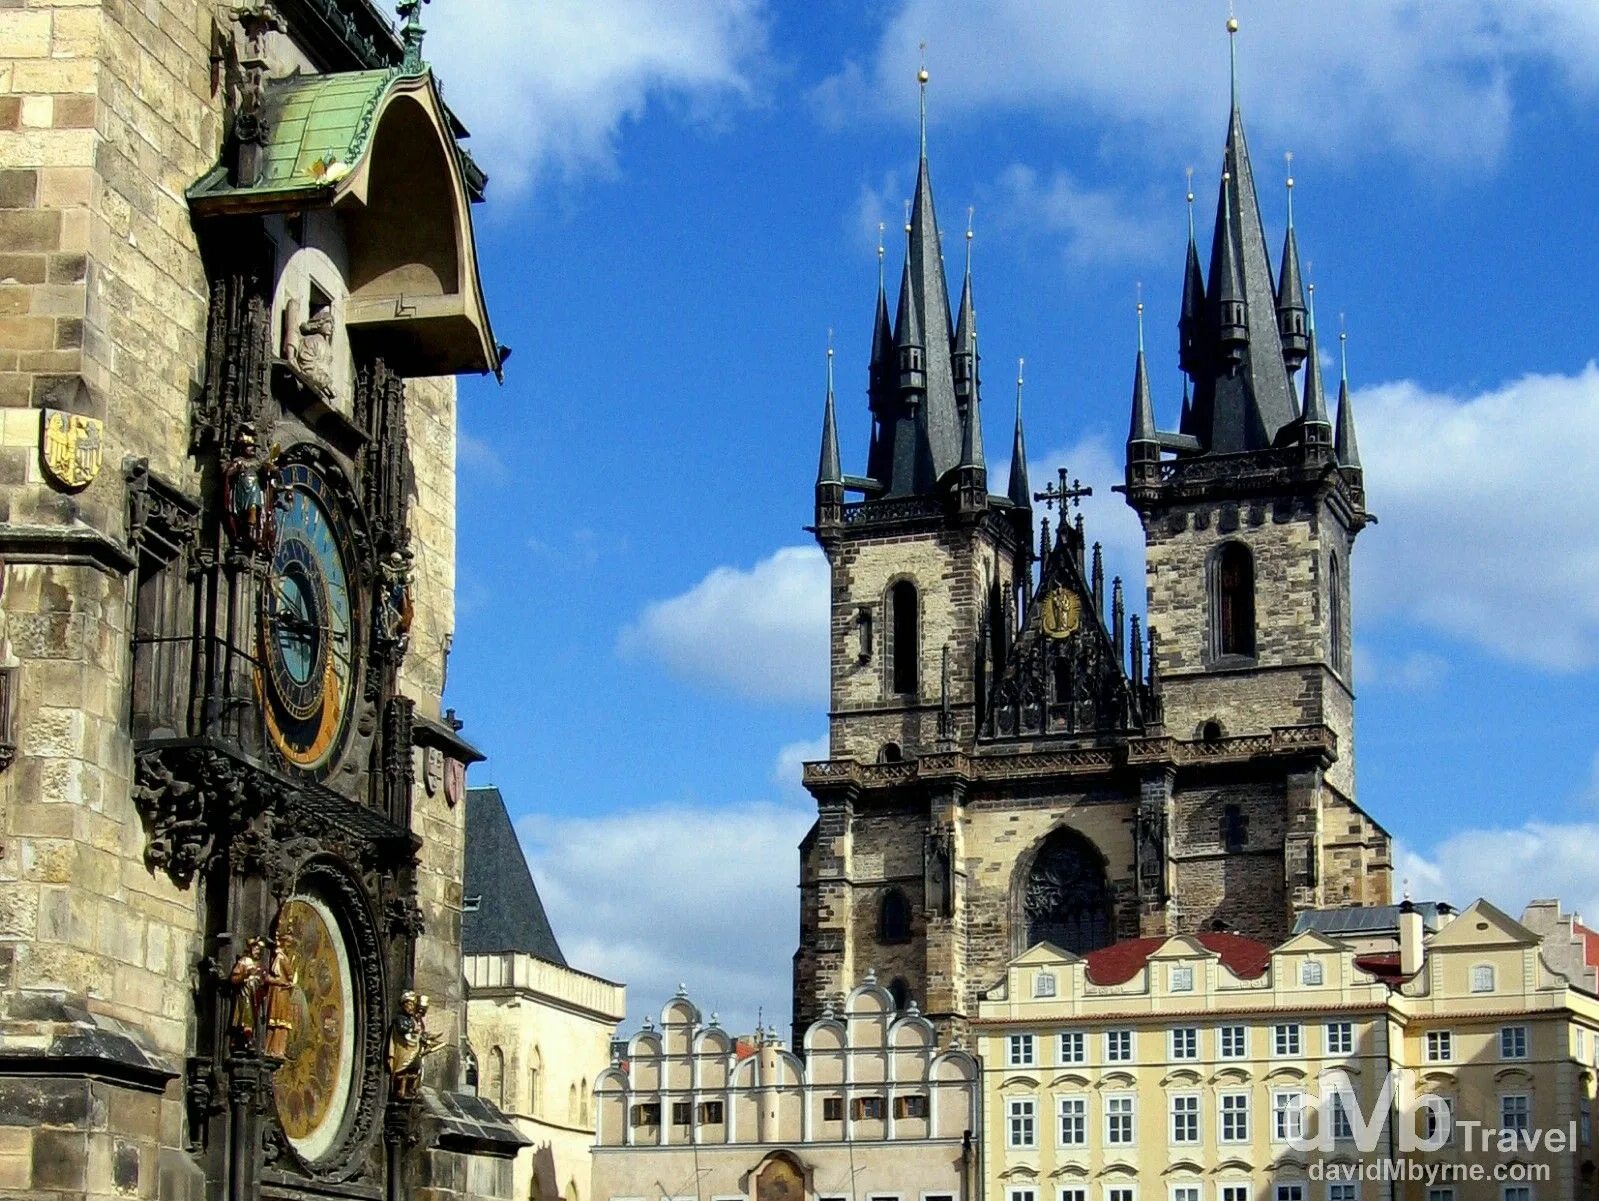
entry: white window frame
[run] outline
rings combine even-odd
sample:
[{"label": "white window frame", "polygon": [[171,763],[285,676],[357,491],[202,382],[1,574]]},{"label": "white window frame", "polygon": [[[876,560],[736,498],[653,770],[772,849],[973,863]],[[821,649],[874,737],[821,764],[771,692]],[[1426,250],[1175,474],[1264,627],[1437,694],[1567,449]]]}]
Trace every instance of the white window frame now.
[{"label": "white window frame", "polygon": [[[1252,1140],[1252,1093],[1247,1090],[1229,1090],[1218,1094],[1217,1138],[1219,1143],[1227,1145],[1248,1145]],[[1244,1129],[1241,1137],[1227,1135],[1228,1118],[1236,1118],[1241,1115]],[[1229,1109],[1226,1104],[1228,1099],[1242,1098],[1243,1104],[1241,1108]]]},{"label": "white window frame", "polygon": [[1169,991],[1174,993],[1181,992],[1185,993],[1194,991],[1195,985],[1194,967],[1190,964],[1179,964],[1171,966],[1169,981]]},{"label": "white window frame", "polygon": [[[1083,1065],[1087,1063],[1086,1035],[1082,1030],[1060,1031],[1057,1040],[1057,1055],[1061,1066]],[[1075,1047],[1075,1056],[1067,1053],[1068,1039],[1073,1040]]]},{"label": "white window frame", "polygon": [[[1198,1028],[1190,1026],[1174,1027],[1168,1033],[1169,1056],[1172,1061],[1194,1061],[1199,1059],[1200,1038]],[[1179,1036],[1185,1036],[1183,1040],[1188,1044],[1187,1053],[1179,1053]]]},{"label": "white window frame", "polygon": [[1225,1181],[1217,1183],[1217,1191],[1218,1201],[1253,1201],[1253,1187],[1251,1183],[1247,1181]]},{"label": "white window frame", "polygon": [[1283,1195],[1283,1191],[1287,1189],[1299,1189],[1299,1201],[1308,1201],[1308,1187],[1304,1181],[1296,1180],[1273,1181],[1273,1191],[1272,1195],[1275,1201],[1288,1201]]},{"label": "white window frame", "polygon": [[1037,1067],[1036,1036],[1030,1033],[1012,1033],[1007,1036],[1007,1066],[1013,1068]]},{"label": "white window frame", "polygon": [[1502,1184],[1500,1195],[1502,1201],[1511,1201],[1513,1193],[1518,1201],[1535,1201],[1534,1191],[1530,1183],[1519,1182]]},{"label": "white window frame", "polygon": [[1191,1201],[1203,1201],[1203,1185],[1201,1181],[1195,1180],[1187,1180],[1170,1183],[1168,1187],[1168,1201],[1183,1201],[1179,1194],[1186,1193],[1191,1193]]},{"label": "white window frame", "polygon": [[[1105,1063],[1129,1064],[1134,1062],[1134,1040],[1133,1031],[1128,1029],[1105,1030]],[[1119,1056],[1112,1052],[1117,1040],[1124,1040],[1125,1056]]]},{"label": "white window frame", "polygon": [[[1273,1089],[1270,1094],[1270,1141],[1276,1145],[1283,1145],[1297,1138],[1302,1138],[1305,1131],[1306,1095],[1302,1089]],[[1291,1100],[1291,1104],[1285,1107],[1278,1104],[1283,1099]],[[1280,1124],[1279,1117],[1284,1119]]]},{"label": "white window frame", "polygon": [[1496,990],[1497,976],[1495,965],[1487,963],[1479,963],[1472,966],[1470,970],[1469,981],[1470,992],[1475,995],[1490,994]]},{"label": "white window frame", "polygon": [[1103,1185],[1104,1201],[1116,1201],[1117,1195],[1122,1195],[1126,1201],[1138,1201],[1138,1189],[1136,1183],[1130,1183],[1123,1181],[1107,1182]]},{"label": "white window frame", "polygon": [[[1353,1055],[1355,1045],[1354,1030],[1354,1022],[1346,1020],[1328,1021],[1324,1028],[1324,1037],[1327,1055]],[[1334,1038],[1335,1031],[1340,1037],[1336,1044]]]},{"label": "white window frame", "polygon": [[[1240,1060],[1249,1058],[1250,1030],[1249,1025],[1233,1023],[1217,1027],[1217,1058],[1223,1060]],[[1230,1053],[1227,1048],[1227,1035],[1229,1031],[1238,1031],[1241,1035],[1240,1049],[1235,1053]]]},{"label": "white window frame", "polygon": [[[1103,1112],[1104,1146],[1129,1147],[1137,1145],[1137,1094],[1132,1092],[1117,1092],[1105,1094]],[[1124,1139],[1113,1138],[1113,1120],[1125,1120],[1128,1137]],[[1128,1106],[1125,1112],[1116,1107],[1124,1103]]]},{"label": "white window frame", "polygon": [[[1201,1094],[1197,1092],[1177,1092],[1168,1094],[1168,1140],[1171,1146],[1198,1146],[1203,1140],[1202,1107]],[[1193,1138],[1178,1138],[1178,1116],[1192,1119]],[[1178,1102],[1192,1103],[1191,1110],[1179,1114]]]},{"label": "white window frame", "polygon": [[[1037,1099],[1032,1097],[1007,1097],[1005,1112],[1005,1133],[1007,1149],[1028,1150],[1037,1148]],[[1028,1134],[1026,1141],[1018,1141],[1018,1123]]]},{"label": "white window frame", "polygon": [[[1303,1023],[1291,1022],[1274,1024],[1272,1028],[1272,1057],[1280,1059],[1285,1058],[1299,1058],[1303,1056]],[[1291,1038],[1292,1049],[1283,1049],[1285,1041]]]},{"label": "white window frame", "polygon": [[1032,1185],[1024,1185],[1022,1186],[1009,1186],[1006,1191],[1007,1201],[1037,1201],[1037,1187]]},{"label": "white window frame", "polygon": [[1036,999],[1053,998],[1057,996],[1057,982],[1054,973],[1042,970],[1035,972],[1033,983],[1033,997]]},{"label": "white window frame", "polygon": [[[1515,1061],[1528,1059],[1530,1051],[1530,1028],[1524,1024],[1512,1024],[1501,1027],[1499,1041],[1500,1059]],[[1519,1053],[1512,1053],[1507,1047],[1507,1037],[1519,1033],[1520,1045]]]},{"label": "white window frame", "polygon": [[[1088,1147],[1089,1121],[1089,1099],[1087,1093],[1073,1093],[1057,1096],[1056,1115],[1056,1147],[1064,1149],[1082,1149]],[[1081,1110],[1072,1115],[1074,1120],[1079,1125],[1080,1137],[1077,1141],[1066,1141],[1064,1137],[1067,1105]]]},{"label": "white window frame", "polygon": [[[1338,1181],[1328,1181],[1326,1185],[1326,1201],[1360,1201],[1360,1181],[1340,1180]],[[1348,1195],[1341,1199],[1334,1197],[1335,1190],[1345,1190],[1349,1190]]]},{"label": "white window frame", "polygon": [[1306,987],[1322,987],[1325,979],[1325,969],[1321,961],[1313,958],[1308,958],[1301,963],[1300,978],[1300,985]]},{"label": "white window frame", "polygon": [[1080,1185],[1068,1185],[1057,1188],[1057,1201],[1088,1201],[1088,1190],[1086,1186]]},{"label": "white window frame", "polygon": [[[1455,1112],[1455,1097],[1441,1093],[1430,1093],[1425,1095],[1434,1096],[1443,1106],[1447,1115],[1442,1119],[1446,1124],[1444,1145],[1448,1146],[1453,1144],[1456,1129]],[[1422,1129],[1423,1136],[1429,1140],[1436,1136],[1439,1119],[1435,1106],[1429,1105],[1423,1111],[1424,1115]]]},{"label": "white window frame", "polygon": [[1348,1142],[1353,1140],[1354,1135],[1351,1111],[1351,1098],[1341,1092],[1336,1092],[1329,1099],[1325,1112],[1327,1121],[1330,1125],[1334,1142]]},{"label": "white window frame", "polygon": [[[1524,1131],[1530,1128],[1532,1115],[1531,1095],[1527,1093],[1501,1093],[1498,1098],[1499,1128],[1503,1130],[1512,1129]],[[1519,1123],[1513,1127],[1507,1119],[1506,1103],[1515,1099],[1522,1103],[1522,1110]]]},{"label": "white window frame", "polygon": [[1424,1061],[1431,1064],[1448,1064],[1454,1062],[1453,1031],[1448,1029],[1426,1031],[1424,1037]]}]

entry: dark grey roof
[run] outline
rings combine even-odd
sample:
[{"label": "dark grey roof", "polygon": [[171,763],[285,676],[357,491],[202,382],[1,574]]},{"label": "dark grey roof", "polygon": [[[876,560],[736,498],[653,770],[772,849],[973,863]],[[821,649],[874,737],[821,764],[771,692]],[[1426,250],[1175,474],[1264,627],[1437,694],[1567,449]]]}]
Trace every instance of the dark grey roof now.
[{"label": "dark grey roof", "polygon": [[[1330,908],[1305,911],[1297,918],[1293,931],[1295,935],[1312,930],[1334,939],[1353,936],[1372,936],[1397,933],[1399,927],[1400,905]],[[1414,907],[1421,915],[1425,930],[1437,930],[1441,902],[1415,902]]]},{"label": "dark grey roof", "polygon": [[1335,451],[1337,462],[1344,467],[1357,468],[1361,465],[1347,374],[1347,359],[1345,358],[1342,370],[1337,412]]},{"label": "dark grey roof", "polygon": [[1032,497],[1028,475],[1022,411],[1022,380],[1018,378],[1015,422],[1009,483],[1007,495],[1013,505],[1020,509],[1031,509]]},{"label": "dark grey roof", "polygon": [[470,788],[465,795],[467,808],[462,946],[465,954],[523,952],[562,966],[566,964],[536,887],[500,790],[496,787]]},{"label": "dark grey roof", "polygon": [[1248,340],[1241,366],[1227,374],[1214,351],[1198,379],[1190,420],[1193,432],[1207,452],[1221,454],[1268,447],[1297,415],[1284,360],[1276,308],[1277,299],[1241,117],[1235,106],[1230,117],[1223,168],[1226,176],[1219,191],[1208,294],[1213,304],[1233,287],[1240,290],[1246,303]]}]

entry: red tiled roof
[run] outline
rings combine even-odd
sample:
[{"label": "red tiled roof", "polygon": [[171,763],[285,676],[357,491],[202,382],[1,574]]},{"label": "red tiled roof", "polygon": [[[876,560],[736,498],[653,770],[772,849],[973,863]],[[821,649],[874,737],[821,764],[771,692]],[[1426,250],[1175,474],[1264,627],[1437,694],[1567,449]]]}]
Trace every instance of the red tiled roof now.
[{"label": "red tiled roof", "polygon": [[1357,968],[1388,983],[1402,980],[1404,976],[1400,969],[1401,957],[1398,952],[1388,952],[1355,956],[1354,963]]},{"label": "red tiled roof", "polygon": [[[1153,954],[1169,940],[1165,936],[1126,940],[1090,953],[1085,957],[1088,981],[1101,986],[1110,986],[1124,983],[1136,976]],[[1223,964],[1239,978],[1257,978],[1266,972],[1272,949],[1265,944],[1238,934],[1208,932],[1192,936],[1208,950],[1218,954]]]}]

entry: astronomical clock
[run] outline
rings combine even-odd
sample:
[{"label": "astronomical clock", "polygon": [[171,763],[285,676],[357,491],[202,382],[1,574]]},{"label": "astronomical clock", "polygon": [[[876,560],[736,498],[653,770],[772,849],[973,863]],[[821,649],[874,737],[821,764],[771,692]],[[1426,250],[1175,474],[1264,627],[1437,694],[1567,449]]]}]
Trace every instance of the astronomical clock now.
[{"label": "astronomical clock", "polygon": [[265,5],[241,7],[222,71],[231,129],[220,162],[188,191],[211,288],[205,372],[191,410],[190,449],[203,486],[189,496],[133,464],[130,532],[141,561],[134,653],[136,800],[146,827],[146,863],[195,897],[205,945],[194,988],[194,1048],[185,1080],[190,1152],[204,1171],[208,1197],[409,1196],[425,1146],[423,1069],[433,1053],[450,1056],[413,982],[423,922],[416,886],[420,841],[412,832],[412,760],[417,750],[470,756],[442,723],[419,720],[398,679],[410,644],[416,558],[406,381],[412,377],[498,370],[501,352],[491,336],[474,262],[469,209],[483,179],[455,141],[459,130],[421,56],[415,0],[399,34],[377,24],[349,53],[376,56],[365,70],[307,72],[294,65],[285,15]]}]

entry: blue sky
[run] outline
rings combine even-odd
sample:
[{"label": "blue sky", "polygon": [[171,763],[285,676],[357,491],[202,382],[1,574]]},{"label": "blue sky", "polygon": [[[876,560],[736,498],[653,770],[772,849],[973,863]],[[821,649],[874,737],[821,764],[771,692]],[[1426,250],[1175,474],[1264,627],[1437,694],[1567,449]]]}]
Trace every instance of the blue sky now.
[{"label": "blue sky", "polygon": [[[953,274],[968,206],[976,207],[975,268],[991,479],[1008,447],[1016,356],[1026,355],[1028,439],[1036,479],[1062,462],[1097,489],[1088,520],[1116,572],[1141,577],[1137,522],[1108,488],[1119,476],[1132,369],[1135,286],[1143,283],[1158,416],[1171,425],[1180,396],[1174,330],[1185,233],[1184,168],[1193,167],[1199,221],[1213,212],[1229,92],[1222,4],[711,0],[449,0],[430,9],[428,49],[492,179],[477,231],[498,335],[515,349],[505,385],[462,381],[457,628],[448,695],[491,760],[473,775],[506,791],[569,959],[630,984],[634,1014],[655,1010],[679,980],[734,1024],[788,1011],[787,962],[797,935],[797,843],[811,817],[796,771],[825,731],[825,570],[808,535],[828,328],[834,329],[846,470],[861,469],[877,221],[888,223],[890,283],[898,277],[902,204],[915,178],[917,43],[927,41],[932,180]],[[1271,245],[1281,244],[1284,152],[1294,152],[1296,225],[1325,330],[1345,312],[1373,526],[1355,554],[1359,800],[1396,835],[1417,893],[1506,905],[1554,893],[1599,918],[1599,705],[1599,490],[1592,469],[1599,432],[1599,338],[1592,302],[1599,271],[1599,14],[1581,0],[1239,4],[1239,89]]]}]

